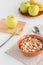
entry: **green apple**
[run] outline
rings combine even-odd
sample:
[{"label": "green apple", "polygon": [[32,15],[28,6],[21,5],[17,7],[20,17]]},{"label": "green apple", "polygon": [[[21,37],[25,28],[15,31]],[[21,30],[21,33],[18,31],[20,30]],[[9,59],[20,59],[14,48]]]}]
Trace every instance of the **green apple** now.
[{"label": "green apple", "polygon": [[6,24],[8,28],[15,28],[17,26],[18,22],[17,18],[14,16],[8,16],[6,20]]},{"label": "green apple", "polygon": [[28,8],[30,5],[30,3],[28,2],[22,2],[20,6],[20,11],[23,13],[27,13],[28,12]]},{"label": "green apple", "polygon": [[30,5],[29,9],[28,7],[28,12],[31,16],[35,16],[38,15],[39,11],[39,7],[36,5]]}]

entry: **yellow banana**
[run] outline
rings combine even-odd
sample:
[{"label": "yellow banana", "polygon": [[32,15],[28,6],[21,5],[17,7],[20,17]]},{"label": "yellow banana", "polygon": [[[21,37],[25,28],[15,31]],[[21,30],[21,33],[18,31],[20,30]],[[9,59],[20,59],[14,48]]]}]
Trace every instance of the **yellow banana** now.
[{"label": "yellow banana", "polygon": [[32,1],[34,0],[30,0],[30,4],[34,4],[40,6],[38,7],[43,8],[43,4],[36,2],[34,1],[36,0]]},{"label": "yellow banana", "polygon": [[30,2],[34,1],[36,0],[30,0]]},{"label": "yellow banana", "polygon": [[39,8],[39,11],[43,11],[43,8]]}]

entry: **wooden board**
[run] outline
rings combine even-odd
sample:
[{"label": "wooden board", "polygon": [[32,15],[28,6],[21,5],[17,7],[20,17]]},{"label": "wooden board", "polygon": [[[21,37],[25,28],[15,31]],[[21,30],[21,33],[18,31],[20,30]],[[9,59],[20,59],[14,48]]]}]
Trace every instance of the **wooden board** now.
[{"label": "wooden board", "polygon": [[16,28],[10,29],[7,27],[5,21],[7,20],[3,19],[1,20],[0,21],[0,32],[9,33],[11,34],[16,33],[18,35],[22,32],[24,27],[26,23],[22,21],[18,21],[18,24]]}]

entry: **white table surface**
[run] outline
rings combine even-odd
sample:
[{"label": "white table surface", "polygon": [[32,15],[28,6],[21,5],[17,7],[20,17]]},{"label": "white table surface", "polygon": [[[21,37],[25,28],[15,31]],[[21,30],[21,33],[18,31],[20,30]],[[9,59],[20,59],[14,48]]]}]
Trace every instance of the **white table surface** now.
[{"label": "white table surface", "polygon": [[[29,28],[35,25],[42,24],[43,26],[43,15],[37,17],[31,18],[27,18],[19,14],[18,9],[20,5],[21,2],[26,0],[0,0],[0,20],[2,18],[6,18],[6,16],[11,15],[15,15],[18,19],[26,22],[27,23],[22,33],[20,34],[22,35],[11,37],[13,38],[9,40],[4,46],[0,48],[0,65],[24,65],[22,63],[16,60],[9,56],[5,54],[5,50],[6,52],[7,50],[8,49],[14,45],[18,40],[19,38],[27,33],[29,33],[27,32],[31,29]],[[2,33],[0,33],[0,42],[2,38],[4,42],[10,35]],[[43,0],[37,0],[40,1],[43,3]]]}]

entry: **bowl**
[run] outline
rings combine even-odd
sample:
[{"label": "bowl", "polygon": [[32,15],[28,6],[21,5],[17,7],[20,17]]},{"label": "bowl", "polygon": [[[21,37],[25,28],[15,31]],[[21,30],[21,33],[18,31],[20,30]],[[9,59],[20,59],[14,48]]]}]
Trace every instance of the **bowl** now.
[{"label": "bowl", "polygon": [[24,36],[18,40],[17,44],[20,50],[24,55],[29,56],[35,56],[43,52],[43,49],[38,51],[32,52],[26,52],[20,49],[20,45],[22,41],[23,40],[30,37],[34,38],[34,36],[37,40],[38,39],[43,42],[43,37],[40,36],[35,34],[29,34]]}]

